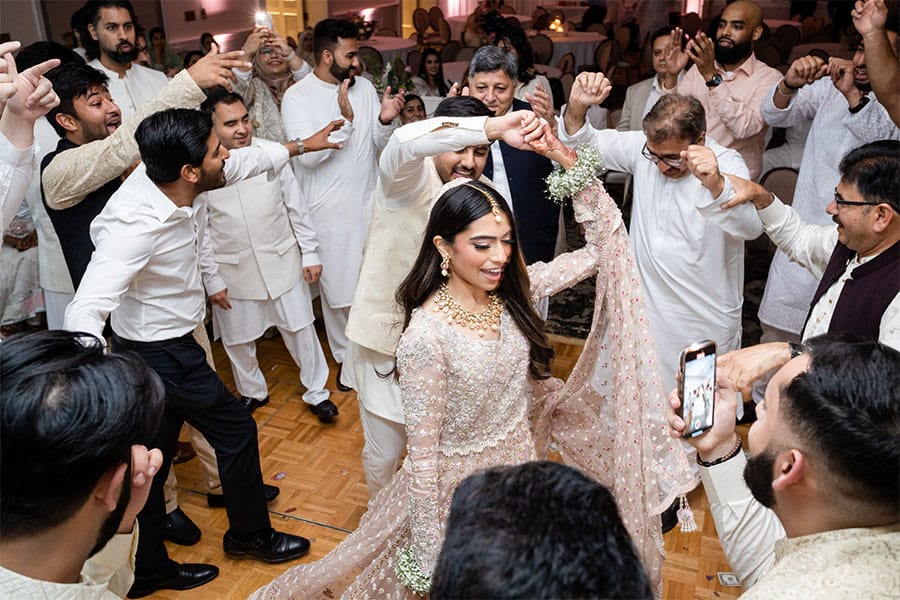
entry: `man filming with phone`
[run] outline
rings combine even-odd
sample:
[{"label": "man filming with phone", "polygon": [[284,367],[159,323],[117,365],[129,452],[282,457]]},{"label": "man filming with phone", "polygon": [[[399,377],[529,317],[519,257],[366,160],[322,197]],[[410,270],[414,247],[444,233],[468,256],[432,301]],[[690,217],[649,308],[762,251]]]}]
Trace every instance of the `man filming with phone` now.
[{"label": "man filming with phone", "polygon": [[[746,589],[743,599],[880,597],[900,588],[900,573],[895,566],[900,550],[900,450],[895,436],[900,426],[900,353],[881,343],[831,334],[807,339],[807,352],[792,359],[771,378],[748,436],[751,457],[746,459],[734,424],[737,400],[729,381],[720,375],[713,427],[704,434],[686,441],[697,449],[700,474],[725,555]],[[687,424],[676,414],[681,402],[676,391],[670,394],[670,435],[682,438]]]}]

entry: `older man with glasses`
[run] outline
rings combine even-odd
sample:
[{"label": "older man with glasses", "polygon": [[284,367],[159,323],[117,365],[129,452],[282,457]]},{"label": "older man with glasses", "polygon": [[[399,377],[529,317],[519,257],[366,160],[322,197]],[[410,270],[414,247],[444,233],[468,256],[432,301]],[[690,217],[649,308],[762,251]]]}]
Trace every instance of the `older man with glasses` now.
[{"label": "older man with glasses", "polygon": [[[824,226],[805,222],[796,209],[785,205],[772,194],[757,184],[737,178],[730,178],[737,194],[722,207],[751,203],[755,207],[765,226],[766,233],[781,251],[819,280],[802,332],[803,340],[822,334],[844,333],[874,340],[900,350],[900,140],[883,140],[866,144],[849,152],[839,164],[840,180],[825,210],[834,223]],[[800,351],[797,343],[777,341],[742,349],[722,358],[720,363],[732,384],[744,392],[767,373],[782,366]]]},{"label": "older man with glasses", "polygon": [[591,144],[599,149],[605,168],[631,173],[634,178],[634,197],[630,229],[632,247],[646,293],[647,312],[665,388],[674,388],[680,349],[690,343],[705,339],[715,340],[722,352],[740,348],[743,293],[743,268],[744,240],[757,238],[764,227],[752,207],[744,206],[725,212],[720,207],[734,192],[722,172],[748,177],[748,169],[738,152],[724,148],[706,136],[706,118],[702,104],[694,98],[675,95],[664,95],[643,119],[643,131],[596,130],[583,119],[588,106],[602,102],[609,95],[610,83],[601,73],[582,73],[576,78],[560,127],[560,140],[569,145]]}]

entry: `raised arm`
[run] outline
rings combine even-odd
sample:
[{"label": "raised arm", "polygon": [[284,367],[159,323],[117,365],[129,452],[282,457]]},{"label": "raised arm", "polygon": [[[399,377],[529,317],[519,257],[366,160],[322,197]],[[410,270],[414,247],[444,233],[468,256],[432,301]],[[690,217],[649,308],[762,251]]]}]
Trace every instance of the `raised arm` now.
[{"label": "raised arm", "polygon": [[877,74],[876,78],[870,76],[871,87],[879,101],[886,109],[895,125],[900,126],[900,64],[890,43],[885,27],[888,16],[888,9],[883,0],[858,0],[852,13],[854,25],[863,38],[867,71],[871,74]]},{"label": "raised arm", "polygon": [[231,68],[247,65],[240,51],[218,54],[213,50],[188,69],[178,74],[152,99],[143,105],[110,136],[66,151],[49,163],[42,173],[42,185],[47,203],[52,209],[61,210],[78,204],[91,192],[118,177],[140,157],[134,133],[143,119],[153,113],[170,108],[196,108],[206,97],[202,88],[218,85],[230,85],[234,77]]},{"label": "raised arm", "polygon": [[596,176],[599,168],[599,153],[593,148],[583,148],[579,154],[558,140],[549,124],[541,118],[542,127],[524,137],[536,152],[557,163],[559,167],[547,179],[549,194],[556,201],[563,201],[567,196],[572,198],[576,221],[583,224],[586,242],[585,247],[559,256],[549,263],[536,263],[527,267],[531,284],[531,295],[534,302],[567,288],[597,272],[603,260],[603,249],[610,234],[622,224],[621,213]]}]

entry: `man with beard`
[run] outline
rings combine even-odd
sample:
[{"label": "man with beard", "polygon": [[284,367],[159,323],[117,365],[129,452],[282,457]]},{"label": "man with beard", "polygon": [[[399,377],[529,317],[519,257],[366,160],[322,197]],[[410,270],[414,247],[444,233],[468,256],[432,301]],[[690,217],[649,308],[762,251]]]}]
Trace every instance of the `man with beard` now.
[{"label": "man with beard", "polygon": [[[377,155],[386,144],[394,127],[393,122],[403,108],[404,94],[402,90],[392,99],[389,86],[380,101],[372,83],[358,76],[362,71],[357,51],[357,28],[350,20],[324,19],[314,29],[314,48],[318,62],[313,73],[288,89],[282,102],[282,114],[285,132],[289,139],[304,138],[336,119],[344,119],[345,125],[330,139],[342,145],[341,151],[327,151],[300,157],[294,165],[301,192],[309,203],[312,224],[320,243],[319,254],[324,268],[319,283],[322,312],[329,346],[335,361],[342,366],[348,341],[345,330],[361,264],[376,185]],[[313,408],[313,413],[326,423],[337,416],[337,408]],[[338,390],[348,391],[341,381],[339,368],[337,380]]]},{"label": "man with beard", "polygon": [[697,98],[672,94],[663,95],[643,120],[643,131],[596,130],[585,119],[587,107],[604,101],[612,88],[602,73],[583,72],[576,78],[559,128],[561,141],[572,148],[587,143],[599,149],[604,168],[633,174],[634,195],[629,238],[646,295],[646,308],[664,388],[674,386],[680,349],[695,340],[714,339],[722,352],[740,348],[742,327],[744,241],[761,235],[764,227],[752,207],[743,205],[730,212],[720,208],[732,195],[732,187],[724,173],[747,177],[747,167],[737,152],[719,145],[707,132],[703,106]]},{"label": "man with beard", "polygon": [[233,69],[237,79],[234,91],[241,95],[248,111],[255,135],[260,138],[284,143],[288,139],[284,131],[280,109],[285,92],[292,85],[303,78],[311,72],[311,67],[293,51],[282,36],[266,28],[258,28],[249,34],[242,48],[248,61],[252,62],[252,70]]},{"label": "man with beard", "polygon": [[99,341],[83,334],[54,330],[14,336],[0,344],[0,378],[4,382],[0,396],[0,436],[3,440],[0,493],[2,539],[0,543],[0,596],[7,598],[72,598],[113,599],[123,597],[133,581],[133,558],[138,530],[134,525],[136,516],[143,506],[155,475],[163,463],[159,449],[147,450],[159,428],[163,412],[164,388],[156,375],[134,354],[105,353]]},{"label": "man with beard", "polygon": [[[867,144],[850,152],[840,163],[841,179],[826,210],[836,225],[821,226],[804,223],[793,209],[781,203],[774,195],[755,183],[731,177],[737,195],[723,206],[729,207],[748,202],[754,204],[770,238],[792,260],[805,267],[819,282],[803,331],[803,339],[826,333],[844,333],[863,336],[900,350],[900,142],[886,140]],[[797,345],[776,341],[745,348],[722,356],[719,365],[737,390],[748,391],[756,380],[785,364],[797,350]]]},{"label": "man with beard", "polygon": [[95,250],[82,281],[66,313],[65,329],[101,335],[108,315],[111,319],[113,350],[134,350],[161,376],[166,388],[165,418],[160,432],[152,444],[163,451],[164,462],[139,519],[141,528],[132,598],[144,597],[159,589],[191,589],[215,579],[219,570],[213,565],[181,565],[169,559],[164,543],[165,503],[163,490],[180,428],[185,420],[201,432],[215,449],[230,527],[223,539],[226,555],[275,563],[294,559],[309,552],[309,540],[275,531],[270,525],[260,467],[256,424],[246,409],[228,390],[207,363],[205,352],[191,336],[206,311],[196,247],[204,225],[203,202],[194,207],[195,198],[204,192],[273,169],[283,168],[290,155],[300,152],[297,144],[236,151],[232,161],[215,134],[210,113],[184,109],[170,109],[147,116],[134,133],[143,163],[136,168],[90,225]]},{"label": "man with beard", "polygon": [[[841,178],[839,168],[840,159],[852,149],[873,141],[887,139],[900,140],[900,132],[871,90],[863,46],[859,44],[851,61],[832,57],[827,62],[815,56],[804,56],[793,62],[781,80],[768,91],[762,106],[762,114],[771,127],[791,127],[806,120],[813,119],[801,162],[792,205],[804,222],[820,225],[830,225],[830,217],[824,210]],[[759,310],[759,318],[763,328],[763,341],[798,341],[817,283],[817,279],[779,250],[772,261],[763,298]],[[888,36],[893,46],[897,45],[899,20],[888,21]]]},{"label": "man with beard", "polygon": [[[804,598],[873,598],[893,594],[900,586],[897,558],[900,553],[900,449],[897,439],[900,422],[900,352],[876,342],[830,334],[807,340],[809,351],[792,359],[772,377],[748,436],[750,459],[741,450],[742,440],[734,430],[736,403],[735,392],[723,390],[716,396],[715,423],[708,433],[688,440],[697,450],[701,476],[725,556],[746,589],[741,599]],[[680,437],[686,425],[675,412],[680,403],[675,391],[669,397],[671,409],[668,419],[673,437]]]},{"label": "man with beard", "polygon": [[92,60],[88,64],[104,73],[109,79],[108,88],[113,99],[118,105],[126,119],[157,94],[168,82],[164,74],[135,62],[140,52],[136,44],[136,20],[132,3],[128,0],[90,0],[85,6],[85,21],[92,42],[87,45],[88,55]]},{"label": "man with beard", "polygon": [[682,29],[677,28],[671,33],[666,68],[671,81],[683,70],[690,58],[695,64],[677,83],[677,94],[695,96],[704,106],[707,116],[708,134],[724,146],[738,151],[746,162],[751,178],[756,179],[760,176],[767,126],[760,109],[765,94],[781,77],[780,72],[757,59],[753,51],[753,45],[763,34],[762,11],[757,4],[749,0],[737,0],[726,7],[719,20],[715,43],[702,30],[681,50]]}]

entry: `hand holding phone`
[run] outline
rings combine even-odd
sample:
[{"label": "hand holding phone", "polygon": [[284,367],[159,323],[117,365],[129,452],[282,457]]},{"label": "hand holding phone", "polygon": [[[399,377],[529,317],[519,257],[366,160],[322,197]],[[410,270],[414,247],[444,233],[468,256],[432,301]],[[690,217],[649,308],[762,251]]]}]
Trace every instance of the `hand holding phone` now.
[{"label": "hand holding phone", "polygon": [[714,341],[706,340],[688,346],[681,350],[680,367],[679,395],[681,400],[679,415],[686,425],[682,435],[685,438],[695,437],[710,429],[714,421],[714,403],[716,387],[715,373],[716,365],[716,345]]}]

